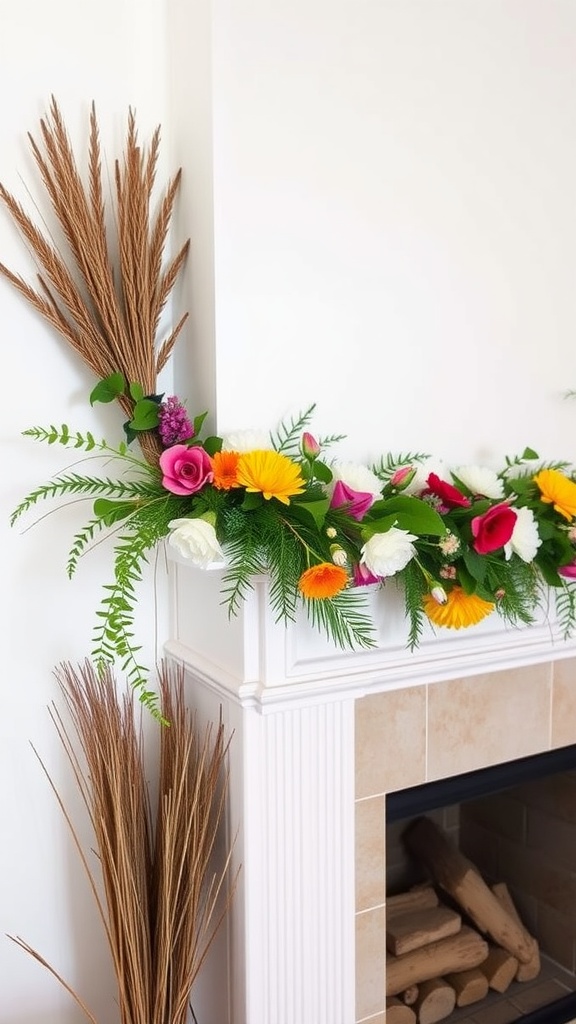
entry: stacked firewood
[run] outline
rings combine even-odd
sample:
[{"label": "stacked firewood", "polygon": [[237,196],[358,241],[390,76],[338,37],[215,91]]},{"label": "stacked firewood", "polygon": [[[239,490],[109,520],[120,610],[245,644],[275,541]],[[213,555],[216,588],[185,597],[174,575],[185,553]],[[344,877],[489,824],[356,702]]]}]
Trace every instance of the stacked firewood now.
[{"label": "stacked firewood", "polygon": [[[387,958],[386,974],[387,1024],[433,1024],[449,1016],[456,1007],[468,1006],[484,998],[490,989],[503,994],[513,981],[531,981],[540,971],[539,946],[523,925],[505,883],[488,887],[477,869],[430,819],[424,817],[412,822],[402,836],[409,853],[426,867],[433,883],[388,898],[386,906]],[[446,902],[441,902],[436,888],[446,894]]]}]

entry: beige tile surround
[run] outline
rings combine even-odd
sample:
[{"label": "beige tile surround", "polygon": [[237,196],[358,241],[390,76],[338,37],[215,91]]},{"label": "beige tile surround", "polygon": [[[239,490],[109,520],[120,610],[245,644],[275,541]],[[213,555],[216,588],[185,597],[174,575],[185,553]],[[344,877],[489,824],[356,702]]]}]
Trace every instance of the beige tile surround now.
[{"label": "beige tile surround", "polygon": [[356,1021],[368,1024],[385,1024],[385,793],[567,745],[576,742],[576,659],[565,660],[470,677],[369,695],[357,701],[356,708]]}]

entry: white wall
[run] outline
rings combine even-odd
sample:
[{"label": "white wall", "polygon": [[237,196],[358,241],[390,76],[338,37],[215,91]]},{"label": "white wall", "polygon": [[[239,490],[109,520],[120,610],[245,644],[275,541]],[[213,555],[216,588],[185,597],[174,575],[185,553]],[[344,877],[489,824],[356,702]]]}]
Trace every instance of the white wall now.
[{"label": "white wall", "polygon": [[[576,163],[574,59],[576,6],[565,0],[213,0],[214,166],[218,412],[221,428],[258,419],[267,424],[286,410],[316,399],[323,429],[348,433],[350,452],[362,458],[384,451],[428,450],[455,460],[484,459],[493,462],[529,443],[550,455],[572,455],[576,409],[561,398],[576,379],[575,314],[573,288],[576,257]],[[180,110],[178,134],[186,133],[186,118]]]},{"label": "white wall", "polygon": [[[128,103],[136,106],[143,137],[156,122],[163,123],[169,165],[185,164],[177,234],[192,237],[191,264],[178,301],[192,306],[194,350],[181,348],[175,361],[179,392],[211,412],[220,429],[272,422],[316,399],[319,432],[347,432],[349,455],[365,459],[385,451],[428,450],[452,460],[492,462],[531,443],[547,456],[573,456],[576,407],[561,396],[576,385],[574,274],[576,265],[575,6],[571,0],[193,0],[101,0],[100,4],[22,0],[3,9],[0,39],[0,180],[28,200],[17,173],[32,179],[25,138],[55,92],[77,142],[83,141],[89,100],[97,101],[105,142],[118,149]],[[55,695],[51,667],[63,658],[82,658],[89,650],[91,618],[103,573],[99,554],[72,584],[63,576],[70,535],[81,520],[75,507],[21,537],[6,527],[7,514],[27,490],[67,463],[66,453],[36,447],[18,436],[27,425],[61,420],[109,433],[119,425],[112,411],[86,408],[89,374],[10,289],[0,281],[3,365],[1,432],[3,479],[0,524],[5,667],[1,724],[0,818],[4,839],[0,856],[0,932],[21,933],[72,979],[106,1020],[106,957],[64,828],[27,742],[32,740],[59,777],[66,778],[45,706]],[[0,1024],[70,1023],[78,1017],[50,979],[7,940],[0,940]],[[0,259],[28,270],[21,248],[4,217],[0,221]],[[146,630],[153,634],[150,581]]]}]

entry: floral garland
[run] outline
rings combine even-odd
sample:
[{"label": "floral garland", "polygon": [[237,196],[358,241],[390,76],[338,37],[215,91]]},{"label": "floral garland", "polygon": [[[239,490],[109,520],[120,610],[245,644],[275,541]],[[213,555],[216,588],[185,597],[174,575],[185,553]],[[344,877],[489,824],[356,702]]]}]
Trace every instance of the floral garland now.
[{"label": "floral garland", "polygon": [[[423,453],[384,457],[370,468],[326,458],[329,450],[342,436],[316,439],[308,429],[314,406],[267,436],[244,431],[227,437],[201,437],[205,414],[191,421],[179,398],[145,394],[118,371],[96,385],[90,401],[113,401],[129,394],[134,401],[133,417],[125,425],[127,440],[116,447],[66,427],[32,428],[24,433],[37,440],[72,447],[117,462],[122,470],[116,479],[65,472],[30,493],[13,513],[12,524],[40,500],[82,494],[93,502],[93,517],[75,537],[66,563],[69,577],[102,530],[115,536],[113,582],[105,586],[95,629],[92,655],[99,665],[118,660],[143,701],[154,710],[155,695],[147,689],[147,669],[140,664],[133,632],[135,589],[150,551],[163,540],[199,569],[222,568],[222,595],[231,615],[236,614],[258,574],[270,575],[270,603],[279,620],[292,621],[301,602],[311,622],[341,648],[369,648],[375,645],[374,630],[364,598],[366,584],[381,584],[393,577],[403,585],[410,648],[417,646],[425,623],[456,629],[473,626],[495,611],[511,624],[530,623],[551,586],[556,597],[556,611],[565,637],[576,624],[576,476],[567,463],[543,464],[531,449],[507,461],[501,472],[470,465],[439,476]],[[157,465],[132,455],[128,444],[143,432],[152,433],[162,449]]]}]

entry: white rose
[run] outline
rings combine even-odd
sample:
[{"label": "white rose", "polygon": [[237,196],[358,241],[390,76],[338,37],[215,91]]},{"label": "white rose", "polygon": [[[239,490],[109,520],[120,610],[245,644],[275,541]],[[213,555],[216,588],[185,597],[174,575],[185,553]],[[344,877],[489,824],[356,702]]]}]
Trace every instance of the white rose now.
[{"label": "white rose", "polygon": [[167,542],[173,547],[185,558],[190,560],[196,567],[204,569],[214,569],[223,567],[225,563],[224,553],[218,541],[214,527],[208,522],[201,518],[180,518],[171,521],[168,525],[171,531]]},{"label": "white rose", "polygon": [[471,466],[464,466],[454,471],[454,474],[469,490],[474,495],[481,495],[491,499],[500,499],[504,497],[504,490],[502,481],[498,477],[496,472],[487,468],[473,465]]},{"label": "white rose", "polygon": [[396,527],[391,527],[387,532],[374,534],[362,547],[361,561],[372,574],[382,577],[392,576],[403,569],[414,556],[416,552],[412,543],[418,537]]},{"label": "white rose", "polygon": [[372,494],[375,499],[381,497],[383,484],[375,474],[367,467],[361,464],[351,463],[336,463],[331,467],[333,474],[333,482],[341,481],[353,490],[359,492]]},{"label": "white rose", "polygon": [[229,451],[244,452],[259,450],[269,450],[273,449],[270,434],[265,431],[253,429],[245,429],[226,433],[223,437],[223,450]]},{"label": "white rose", "polygon": [[541,542],[533,511],[527,508],[522,507],[513,509],[518,516],[509,542],[504,545],[505,557],[509,559],[514,551],[524,562],[529,563],[533,561]]}]

